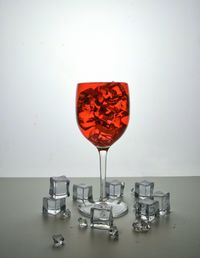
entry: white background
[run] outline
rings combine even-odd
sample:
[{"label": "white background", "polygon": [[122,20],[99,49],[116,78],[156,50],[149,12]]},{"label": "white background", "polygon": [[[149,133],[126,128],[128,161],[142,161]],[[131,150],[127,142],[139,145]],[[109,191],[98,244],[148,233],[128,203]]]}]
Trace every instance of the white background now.
[{"label": "white background", "polygon": [[200,1],[196,0],[90,0],[0,0],[0,159],[0,176],[48,176],[64,174],[70,176],[98,176],[98,154],[94,146],[81,135],[77,126],[75,116],[75,103],[76,83],[86,81],[124,81],[129,83],[131,97],[131,115],[129,127],[121,139],[110,148],[108,159],[108,176],[153,176],[200,175],[200,114]]}]

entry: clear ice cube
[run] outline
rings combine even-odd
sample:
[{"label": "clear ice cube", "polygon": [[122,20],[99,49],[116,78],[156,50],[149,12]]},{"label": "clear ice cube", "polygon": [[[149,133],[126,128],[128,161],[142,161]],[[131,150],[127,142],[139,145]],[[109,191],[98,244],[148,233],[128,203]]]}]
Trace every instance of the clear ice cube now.
[{"label": "clear ice cube", "polygon": [[146,221],[150,221],[150,222],[154,220],[158,217],[159,217],[159,202],[151,199],[145,199],[143,200],[139,200],[135,205],[135,215],[137,219],[141,219]]},{"label": "clear ice cube", "polygon": [[169,192],[165,193],[161,191],[156,191],[153,195],[154,200],[155,200],[159,202],[159,205],[160,215],[164,215],[170,213],[170,194]]},{"label": "clear ice cube", "polygon": [[62,234],[55,234],[52,236],[53,242],[53,246],[57,248],[63,246],[64,244],[64,236],[63,238]]},{"label": "clear ice cube", "polygon": [[92,207],[91,210],[91,214],[90,218],[91,224],[90,223],[91,228],[102,229],[104,229],[109,230],[113,225],[113,220],[112,207],[105,204],[97,204]]},{"label": "clear ice cube", "polygon": [[146,181],[148,180],[144,180],[140,182],[136,182],[135,185],[135,197],[137,198],[144,199],[148,197],[148,198],[152,198],[154,186],[154,183],[152,182]]},{"label": "clear ice cube", "polygon": [[78,201],[82,201],[86,200],[91,201],[93,200],[92,190],[92,186],[91,185],[83,184],[77,184],[79,185],[74,184],[73,187],[73,200]]},{"label": "clear ice cube", "polygon": [[51,197],[44,197],[43,200],[43,212],[44,214],[48,214],[55,215],[61,212],[61,211],[65,211],[66,209],[66,200],[65,198],[59,199],[55,199]]},{"label": "clear ice cube", "polygon": [[81,217],[78,219],[78,221],[80,229],[86,229],[88,227],[88,223],[86,219]]},{"label": "clear ice cube", "polygon": [[61,211],[60,214],[60,219],[64,220],[70,218],[71,216],[71,211],[68,209]]},{"label": "clear ice cube", "polygon": [[65,198],[66,197],[70,195],[69,188],[70,180],[65,176],[60,176],[58,177],[50,177],[50,185],[49,194],[55,199]]},{"label": "clear ice cube", "polygon": [[111,226],[108,232],[109,232],[109,237],[114,240],[118,240],[119,236],[119,234],[117,226]]},{"label": "clear ice cube", "polygon": [[113,180],[109,182],[106,182],[106,193],[107,197],[111,198],[115,198],[122,197],[123,195],[125,184],[124,182],[120,182],[119,180]]},{"label": "clear ice cube", "polygon": [[132,225],[135,232],[143,232],[141,233],[145,232],[148,232],[151,228],[150,223],[147,221],[145,221],[140,219],[135,221],[134,221]]}]

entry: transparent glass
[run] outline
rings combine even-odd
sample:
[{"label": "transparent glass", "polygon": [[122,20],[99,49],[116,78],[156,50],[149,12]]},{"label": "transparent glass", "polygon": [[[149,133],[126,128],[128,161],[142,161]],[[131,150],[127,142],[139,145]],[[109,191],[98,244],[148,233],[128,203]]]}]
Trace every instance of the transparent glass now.
[{"label": "transparent glass", "polygon": [[99,154],[100,170],[100,196],[98,201],[94,202],[86,202],[80,205],[79,204],[79,209],[83,215],[90,216],[90,211],[94,204],[100,203],[106,207],[111,205],[114,218],[124,215],[128,210],[127,206],[122,199],[114,199],[116,200],[109,199],[106,194],[106,179],[107,157],[108,150],[112,144],[120,138],[126,129],[129,121],[129,95],[128,84],[124,82],[89,82],[87,83],[80,83],[77,85],[76,104],[76,109],[77,121],[79,128],[82,133],[97,149]]}]

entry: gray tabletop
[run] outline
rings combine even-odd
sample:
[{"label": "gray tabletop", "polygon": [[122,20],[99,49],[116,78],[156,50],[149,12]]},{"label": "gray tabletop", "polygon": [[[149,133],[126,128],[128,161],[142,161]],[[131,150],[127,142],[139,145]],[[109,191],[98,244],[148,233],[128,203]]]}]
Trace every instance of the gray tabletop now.
[{"label": "gray tabletop", "polygon": [[[134,257],[139,258],[200,258],[200,177],[175,177],[173,178],[145,178],[155,182],[155,190],[169,191],[171,194],[171,213],[168,217],[160,219],[159,224],[153,225],[151,230],[147,233],[135,233],[132,229],[132,223],[134,219],[133,202],[130,191],[136,181],[140,181],[142,178],[122,178],[126,182],[124,199],[129,204],[129,213],[123,217],[115,220],[114,223],[118,226],[119,232],[119,241],[110,240],[106,231],[92,230],[91,229],[83,230],[79,229],[77,220],[80,216],[76,206],[71,197],[67,201],[67,206],[72,210],[72,215],[70,219],[64,221],[52,216],[44,217],[41,212],[42,208],[42,197],[48,196],[49,182],[49,178],[36,178],[0,179],[0,258],[7,258],[18,257],[22,258],[71,257],[77,258],[85,257],[90,258],[107,257],[112,258],[121,257],[130,258]],[[99,186],[97,178],[71,178],[70,189],[74,183],[88,183],[93,185],[94,190],[96,197],[98,196]],[[56,233],[61,233],[65,239],[65,245],[58,249],[52,248],[52,235]]]}]

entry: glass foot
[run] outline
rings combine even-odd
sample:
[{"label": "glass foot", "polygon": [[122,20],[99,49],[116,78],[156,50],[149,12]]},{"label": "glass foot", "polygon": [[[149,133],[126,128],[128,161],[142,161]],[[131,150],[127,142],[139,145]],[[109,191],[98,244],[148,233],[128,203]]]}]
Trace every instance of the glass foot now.
[{"label": "glass foot", "polygon": [[112,207],[112,213],[114,218],[117,218],[122,216],[128,213],[128,207],[126,203],[121,200],[117,199],[113,200],[114,199],[109,199],[103,202],[98,201],[96,202],[92,202],[86,201],[81,204],[78,205],[78,208],[81,214],[87,217],[90,217],[90,212],[91,208],[95,206],[96,204],[100,204],[104,206],[111,207]]}]

